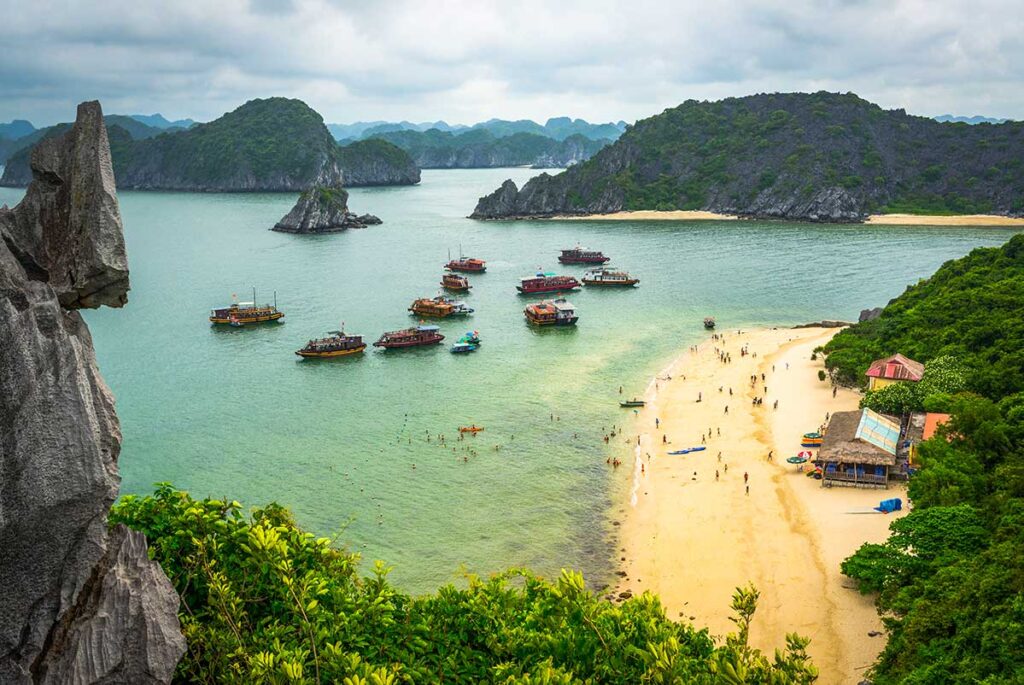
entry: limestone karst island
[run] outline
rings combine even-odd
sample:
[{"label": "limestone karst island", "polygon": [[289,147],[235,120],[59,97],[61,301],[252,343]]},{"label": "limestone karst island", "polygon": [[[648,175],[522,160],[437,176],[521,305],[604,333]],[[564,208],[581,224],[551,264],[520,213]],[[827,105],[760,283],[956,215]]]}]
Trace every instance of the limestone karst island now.
[{"label": "limestone karst island", "polygon": [[0,685],[451,685],[1008,685],[1024,683],[1024,41],[1024,7],[996,0],[870,3],[779,2],[337,3],[320,0],[244,0],[232,3],[0,3],[4,23],[0,97]]}]

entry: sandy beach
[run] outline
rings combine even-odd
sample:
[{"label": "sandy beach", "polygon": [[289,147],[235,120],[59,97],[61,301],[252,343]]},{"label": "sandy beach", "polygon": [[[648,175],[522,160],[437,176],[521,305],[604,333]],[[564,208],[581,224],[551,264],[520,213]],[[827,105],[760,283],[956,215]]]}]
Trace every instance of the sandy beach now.
[{"label": "sandy beach", "polygon": [[[870,215],[864,223],[876,225],[966,226],[1024,226],[1024,218],[1017,218],[998,215],[956,215],[952,216],[899,214]],[[738,216],[705,211],[672,210],[668,211],[646,210],[624,211],[602,214],[556,216],[551,219],[564,220],[610,221],[683,221],[706,220],[739,220]]]},{"label": "sandy beach", "polygon": [[[885,540],[892,517],[871,512],[884,497],[905,497],[905,489],[824,488],[784,460],[800,451],[799,436],[820,427],[828,412],[857,408],[859,394],[840,389],[834,398],[829,383],[817,379],[822,360],[810,361],[812,350],[828,341],[839,329],[806,328],[719,332],[724,340],[708,340],[681,355],[653,381],[646,393],[647,406],[623,423],[627,437],[636,446],[634,461],[621,466],[632,487],[618,510],[622,582],[616,592],[651,590],[660,596],[669,615],[687,618],[721,636],[732,630],[729,605],[734,588],[752,582],[762,593],[752,631],[753,644],[769,651],[784,644],[785,634],[794,631],[812,638],[809,650],[821,672],[822,684],[858,683],[884,644],[884,636],[868,637],[869,632],[883,630],[870,598],[862,597],[839,571],[841,561],[865,542]],[[703,445],[705,451],[673,456],[668,451]],[[730,362],[719,361],[722,351],[732,357]],[[745,490],[744,473],[749,476],[749,493]]]},{"label": "sandy beach", "polygon": [[882,215],[871,215],[865,223],[881,225],[917,225],[940,226],[1024,226],[1024,218],[1017,218],[998,215],[986,215],[982,214],[945,216],[937,215],[886,214]]}]

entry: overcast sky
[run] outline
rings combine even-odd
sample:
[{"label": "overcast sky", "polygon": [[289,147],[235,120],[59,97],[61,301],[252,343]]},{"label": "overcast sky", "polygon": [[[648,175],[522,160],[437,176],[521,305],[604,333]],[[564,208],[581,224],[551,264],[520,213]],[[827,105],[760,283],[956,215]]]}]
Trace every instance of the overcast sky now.
[{"label": "overcast sky", "polygon": [[634,121],[691,98],[710,99],[768,91],[852,91],[883,106],[930,116],[945,113],[1024,118],[1024,0],[794,0],[760,1],[700,0],[603,2],[599,0],[504,1],[272,0],[106,0],[100,1],[0,0],[0,121],[26,117],[38,126],[72,119],[76,102],[99,98],[108,113],[154,113],[207,121],[254,97],[280,95],[301,98],[333,123],[380,119],[471,123],[493,117],[543,119],[563,114],[595,121]]}]

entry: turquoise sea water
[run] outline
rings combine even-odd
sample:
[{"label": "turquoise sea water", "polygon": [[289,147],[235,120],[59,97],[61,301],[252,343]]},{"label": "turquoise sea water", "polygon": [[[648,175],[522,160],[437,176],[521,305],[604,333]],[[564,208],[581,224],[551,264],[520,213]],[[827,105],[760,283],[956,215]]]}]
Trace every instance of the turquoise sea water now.
[{"label": "turquoise sea water", "polygon": [[[610,576],[609,504],[628,474],[608,471],[602,430],[628,417],[617,406],[620,384],[628,395],[642,392],[652,374],[703,334],[701,318],[715,314],[722,328],[793,324],[825,318],[855,319],[860,309],[883,304],[945,261],[977,247],[1003,244],[1013,229],[835,226],[757,222],[539,222],[481,223],[465,219],[479,197],[510,177],[520,183],[536,172],[524,169],[426,171],[419,187],[351,190],[351,209],[378,214],[384,225],[327,236],[293,236],[266,230],[291,208],[294,194],[199,194],[124,192],[121,197],[133,287],[126,309],[87,312],[102,370],[116,396],[123,429],[122,492],[146,493],[156,481],[169,481],[198,495],[222,496],[252,505],[277,500],[293,509],[299,521],[322,535],[344,531],[339,539],[371,560],[381,558],[396,566],[392,579],[411,591],[427,591],[467,570],[482,573],[521,564],[550,575],[563,566],[581,567],[598,586]],[[477,312],[470,320],[439,323],[451,342],[470,327],[479,330],[485,344],[474,355],[450,355],[446,347],[395,352],[369,351],[361,357],[303,362],[292,352],[339,323],[369,339],[416,322],[405,310],[415,297],[435,295],[449,248],[456,254],[461,243],[466,254],[488,260],[488,273],[470,277],[474,287],[466,299]],[[581,319],[576,329],[538,331],[526,326],[516,280],[538,268],[579,275],[583,267],[558,267],[557,252],[578,242],[604,252],[643,280],[636,290],[588,290],[571,295]],[[262,302],[276,290],[285,323],[225,330],[207,324],[208,308],[248,296],[255,284]],[[455,442],[457,426],[473,423],[487,427],[479,437]],[[15,204],[23,191],[0,188],[0,203]],[[426,434],[448,436],[448,447],[426,442]]]}]

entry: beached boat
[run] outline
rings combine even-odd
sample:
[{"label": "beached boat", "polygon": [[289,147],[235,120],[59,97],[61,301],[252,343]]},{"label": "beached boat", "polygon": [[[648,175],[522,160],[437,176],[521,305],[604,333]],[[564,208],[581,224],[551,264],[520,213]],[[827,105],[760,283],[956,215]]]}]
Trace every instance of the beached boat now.
[{"label": "beached boat", "polygon": [[645,406],[645,400],[640,400],[633,398],[635,399],[620,401],[619,403],[621,407],[641,407]]},{"label": "beached boat", "polygon": [[440,334],[438,326],[430,326],[422,325],[417,327],[384,333],[372,346],[388,349],[398,349],[439,344],[444,340],[444,336]]},{"label": "beached boat", "polygon": [[329,332],[325,337],[311,340],[301,349],[294,353],[299,356],[305,358],[330,358],[362,353],[367,346],[363,341],[362,336],[345,334],[343,330]]},{"label": "beached boat", "polygon": [[603,264],[609,261],[610,257],[605,256],[602,252],[584,249],[577,245],[574,249],[562,249],[558,261],[563,264]]},{"label": "beached boat", "polygon": [[516,289],[522,294],[534,294],[560,292],[566,290],[572,290],[580,287],[580,283],[576,278],[569,276],[561,276],[550,273],[537,273],[534,277],[522,277],[520,285]]},{"label": "beached boat", "polygon": [[704,328],[709,329],[714,329],[716,324],[714,317],[705,317],[703,321]]},{"label": "beached boat", "polygon": [[442,277],[441,286],[447,290],[461,292],[467,291],[471,289],[471,285],[466,277],[453,273],[445,273]]},{"label": "beached boat", "polygon": [[581,280],[584,285],[588,286],[625,287],[634,286],[639,283],[639,279],[632,276],[627,272],[621,271],[613,271],[605,269],[595,269],[584,274]]},{"label": "beached boat", "polygon": [[276,292],[275,290],[273,304],[256,305],[255,301],[257,293],[253,288],[253,302],[234,302],[226,307],[212,309],[209,318],[210,323],[221,325],[242,326],[246,324],[259,323],[279,320],[284,317],[284,313],[277,309]]},{"label": "beached boat", "polygon": [[483,273],[486,269],[486,261],[474,258],[467,258],[462,255],[462,249],[460,244],[460,255],[458,259],[452,259],[449,251],[449,260],[445,267],[450,270],[455,271]]},{"label": "beached boat", "polygon": [[557,299],[528,305],[523,311],[527,319],[531,324],[543,326],[548,325],[564,326],[573,325],[578,321],[578,317],[572,304],[561,297]]},{"label": "beached boat", "polygon": [[419,298],[414,301],[407,310],[413,314],[416,315],[440,318],[445,318],[451,316],[464,316],[473,313],[474,310],[463,303],[443,296],[431,298]]}]

